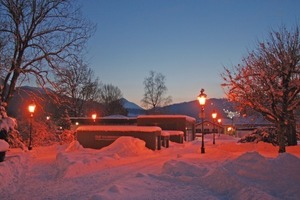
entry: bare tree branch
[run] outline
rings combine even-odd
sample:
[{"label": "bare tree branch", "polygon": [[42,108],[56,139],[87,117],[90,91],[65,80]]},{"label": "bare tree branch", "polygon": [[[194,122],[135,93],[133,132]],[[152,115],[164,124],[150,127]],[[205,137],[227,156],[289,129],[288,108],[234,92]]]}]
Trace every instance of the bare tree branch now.
[{"label": "bare tree branch", "polygon": [[144,107],[148,107],[150,105],[152,109],[156,110],[155,109],[156,107],[166,105],[172,102],[172,98],[170,96],[166,97],[165,98],[166,91],[167,93],[167,88],[165,85],[165,77],[163,74],[154,72],[155,71],[149,71],[149,76],[144,79],[144,90],[145,90],[143,99],[141,101]]},{"label": "bare tree branch", "polygon": [[[299,27],[296,27],[293,31],[289,32],[285,27],[281,27],[279,31],[271,31],[268,40],[264,42],[259,42],[257,49],[249,53],[247,57],[243,59],[243,64],[236,66],[231,70],[225,67],[225,71],[222,75],[224,81],[223,85],[230,100],[239,102],[241,107],[249,107],[263,114],[266,118],[274,123],[278,129],[278,133],[281,141],[280,152],[285,151],[285,141],[284,137],[295,137],[295,110],[299,108],[300,102],[300,42]],[[294,143],[294,138],[288,141],[289,144]]]},{"label": "bare tree branch", "polygon": [[50,0],[52,1],[36,0],[31,1],[23,0],[0,0],[0,40],[3,41],[3,48],[0,49],[1,76],[4,77],[3,90],[0,92],[1,100],[8,103],[13,94],[17,83],[18,83],[20,76],[26,77],[27,73],[36,77],[38,83],[46,84],[52,81],[51,77],[54,72],[62,68],[79,55],[82,51],[86,42],[91,36],[95,30],[93,25],[82,17],[79,9],[75,1],[67,0]]}]

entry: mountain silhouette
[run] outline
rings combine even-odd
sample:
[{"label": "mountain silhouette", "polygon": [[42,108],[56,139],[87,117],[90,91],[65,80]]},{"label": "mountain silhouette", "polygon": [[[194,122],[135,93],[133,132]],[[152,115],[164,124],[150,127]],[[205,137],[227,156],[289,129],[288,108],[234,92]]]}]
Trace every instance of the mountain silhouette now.
[{"label": "mountain silhouette", "polygon": [[[51,113],[58,109],[58,102],[52,98],[48,98],[54,93],[49,89],[46,93],[42,88],[26,86],[18,87],[7,109],[8,114],[13,117],[28,117],[28,113],[27,108],[29,104],[33,101],[36,103],[38,112],[35,115],[45,116],[49,113]],[[201,107],[196,99],[192,101],[179,103],[157,108],[157,114],[166,114],[181,115],[185,115],[193,117],[199,121],[199,114],[201,111]],[[211,113],[215,110],[218,114],[218,118],[226,118],[226,113],[224,113],[223,109],[231,110],[234,111],[234,103],[230,102],[226,99],[210,98],[212,99],[207,99],[206,104],[204,107],[205,118],[211,118]],[[125,109],[127,109],[129,117],[134,117],[145,114],[150,114],[152,110],[146,110],[122,97],[121,100]],[[91,108],[102,108],[102,105],[100,103],[94,102],[93,105],[89,106],[91,110]]]}]

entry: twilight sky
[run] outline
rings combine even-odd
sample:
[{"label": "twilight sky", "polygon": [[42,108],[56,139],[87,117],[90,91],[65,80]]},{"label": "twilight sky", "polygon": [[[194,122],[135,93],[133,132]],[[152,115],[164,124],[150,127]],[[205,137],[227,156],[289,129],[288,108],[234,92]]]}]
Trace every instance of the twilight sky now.
[{"label": "twilight sky", "polygon": [[205,89],[208,98],[217,98],[226,97],[220,85],[222,81],[220,75],[223,71],[224,66],[230,67],[241,62],[241,58],[247,54],[247,50],[252,50],[258,40],[262,40],[267,37],[270,30],[275,29],[282,25],[289,27],[294,26],[300,21],[300,0],[253,0],[249,1],[235,0],[112,0],[81,0],[84,15],[97,25],[97,30],[95,34],[90,40],[88,46],[88,64],[94,71],[96,76],[104,83],[109,83],[119,87],[125,98],[139,105],[144,93],[143,79],[148,76],[150,69],[159,72],[166,76],[166,85],[168,89],[168,95],[172,95],[173,103],[195,100],[201,88]]}]

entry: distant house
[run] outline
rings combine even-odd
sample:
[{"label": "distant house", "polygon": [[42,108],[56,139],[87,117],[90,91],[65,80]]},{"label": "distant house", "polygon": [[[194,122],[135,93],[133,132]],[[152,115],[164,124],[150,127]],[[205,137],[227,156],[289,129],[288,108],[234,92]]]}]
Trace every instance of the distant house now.
[{"label": "distant house", "polygon": [[275,125],[274,124],[266,120],[264,117],[260,116],[249,116],[244,117],[238,117],[231,119],[226,118],[222,119],[222,125],[224,129],[224,132],[225,134],[234,135],[238,137],[241,137],[252,132],[256,129],[258,128],[265,127],[272,127]]},{"label": "distant house", "polygon": [[195,127],[196,135],[200,133],[203,133],[204,131],[204,134],[213,133],[224,133],[223,126],[219,123],[214,123],[210,121],[205,120],[203,123],[203,131],[202,128],[202,122],[196,124]]},{"label": "distant house", "polygon": [[[137,117],[137,125],[140,126],[157,126],[161,128],[163,130],[173,130],[182,131],[184,134],[184,140],[187,141],[191,141],[195,139],[195,122],[196,122],[195,118],[189,117],[191,116],[181,115],[141,115]],[[169,140],[173,141],[172,134]],[[174,138],[175,140],[175,135]]]},{"label": "distant house", "polygon": [[119,125],[96,125],[94,126],[79,126],[76,130],[76,137],[78,142],[85,148],[100,149],[113,143],[117,139],[121,137],[126,136],[138,138],[145,141],[147,148],[154,150],[161,150],[161,138],[162,132],[161,128],[157,127],[141,126]]},{"label": "distant house", "polygon": [[78,125],[136,125],[136,117],[129,117],[121,115],[113,115],[109,116],[103,117],[98,117],[94,120],[93,121],[92,117],[70,117],[70,119],[72,123],[72,127],[76,127],[74,128],[76,129]]}]

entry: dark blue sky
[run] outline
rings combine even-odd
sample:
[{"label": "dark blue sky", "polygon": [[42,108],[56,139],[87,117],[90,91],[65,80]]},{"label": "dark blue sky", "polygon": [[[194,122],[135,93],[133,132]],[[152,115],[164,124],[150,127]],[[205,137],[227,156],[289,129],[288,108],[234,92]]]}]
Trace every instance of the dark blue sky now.
[{"label": "dark blue sky", "polygon": [[262,40],[267,37],[270,30],[275,29],[282,25],[289,27],[295,26],[300,20],[299,10],[300,6],[300,1],[296,0],[205,0],[81,0],[84,15],[97,25],[97,31],[88,44],[88,61],[91,68],[103,83],[110,83],[120,88],[125,98],[139,104],[144,92],[143,81],[151,69],[166,75],[166,85],[168,89],[168,95],[172,95],[174,103],[195,100],[201,88],[205,88],[208,98],[219,98],[225,96],[220,85],[222,81],[220,75],[223,71],[223,65],[228,67],[239,64],[243,56],[247,55],[247,50],[252,50],[258,40]]}]

